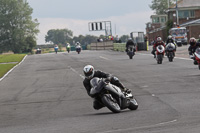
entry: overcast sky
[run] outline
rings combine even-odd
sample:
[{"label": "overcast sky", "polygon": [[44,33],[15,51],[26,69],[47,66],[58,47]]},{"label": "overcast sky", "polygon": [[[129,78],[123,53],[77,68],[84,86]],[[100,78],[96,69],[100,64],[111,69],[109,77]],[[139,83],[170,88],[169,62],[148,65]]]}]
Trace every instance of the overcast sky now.
[{"label": "overcast sky", "polygon": [[45,44],[45,35],[47,35],[47,31],[51,29],[61,29],[66,28],[73,31],[74,36],[91,34],[89,35],[96,35],[98,36],[106,33],[103,31],[89,31],[88,27],[88,23],[90,22],[107,21],[111,21],[112,27],[112,32],[114,36],[117,35],[119,36],[124,35],[129,35],[133,31],[145,31],[146,23],[150,21],[150,16],[154,13],[149,7],[152,0],[26,0],[33,9],[33,13],[32,15],[33,19],[37,18],[40,24],[39,27],[40,32],[37,37],[37,44]]}]

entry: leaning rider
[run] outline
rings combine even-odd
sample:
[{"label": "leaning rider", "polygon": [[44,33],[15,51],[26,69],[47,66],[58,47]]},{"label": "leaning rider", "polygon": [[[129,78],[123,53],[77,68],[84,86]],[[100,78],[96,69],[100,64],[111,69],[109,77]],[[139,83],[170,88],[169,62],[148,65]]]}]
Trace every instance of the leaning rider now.
[{"label": "leaning rider", "polygon": [[[90,95],[91,86],[90,84],[90,80],[95,77],[102,78],[106,78],[106,80],[105,81],[115,85],[119,87],[122,91],[126,93],[130,93],[131,91],[131,90],[126,88],[119,80],[117,77],[115,77],[108,73],[103,72],[99,70],[94,70],[94,67],[91,65],[86,65],[83,69],[84,74],[85,76],[85,80],[84,78],[83,84],[86,90],[88,95],[92,97],[92,95]],[[104,107],[102,103],[96,98],[94,98],[93,107],[97,110],[103,107]]]}]

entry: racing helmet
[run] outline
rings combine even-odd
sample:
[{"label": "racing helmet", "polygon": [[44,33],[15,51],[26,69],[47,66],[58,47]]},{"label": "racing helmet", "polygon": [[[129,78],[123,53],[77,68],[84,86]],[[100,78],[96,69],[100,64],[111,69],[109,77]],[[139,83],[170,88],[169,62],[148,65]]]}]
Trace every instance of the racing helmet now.
[{"label": "racing helmet", "polygon": [[95,71],[94,72],[94,67],[91,65],[86,65],[83,69],[83,70],[85,77],[85,78],[89,79],[93,78]]},{"label": "racing helmet", "polygon": [[192,39],[191,37],[189,42],[191,46],[195,46],[196,42],[196,40],[193,36]]},{"label": "racing helmet", "polygon": [[160,43],[162,42],[162,38],[161,37],[157,37],[157,42]]},{"label": "racing helmet", "polygon": [[80,45],[79,41],[78,43],[77,41],[76,45]]},{"label": "racing helmet", "polygon": [[132,38],[128,38],[128,41],[132,41]]},{"label": "racing helmet", "polygon": [[172,36],[170,35],[169,34],[168,39],[172,39]]}]

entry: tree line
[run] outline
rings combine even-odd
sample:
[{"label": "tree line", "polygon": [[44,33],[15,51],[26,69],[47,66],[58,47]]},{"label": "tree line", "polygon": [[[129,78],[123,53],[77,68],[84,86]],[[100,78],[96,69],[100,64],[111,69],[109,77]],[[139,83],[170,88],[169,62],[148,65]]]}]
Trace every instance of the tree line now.
[{"label": "tree line", "polygon": [[[32,16],[33,10],[29,5],[29,3],[25,0],[0,0],[0,53],[6,52],[9,51],[13,51],[14,53],[31,52],[33,48],[35,48],[37,44],[36,43],[36,36],[39,32],[39,27],[38,29],[39,24],[37,20],[37,19],[32,20]],[[77,36],[73,36],[73,32],[71,30],[67,29],[52,29],[47,32],[45,39],[46,42],[50,42],[56,44],[65,44],[67,43],[74,44],[79,41],[82,45],[86,45],[91,43],[97,41],[97,39],[101,38],[105,40],[107,38],[103,35],[98,36],[88,35],[85,36],[81,35]],[[168,0],[152,0],[152,4],[148,6],[153,10],[158,14],[161,14],[166,13],[167,10]],[[123,35],[118,39],[122,42],[126,42],[129,37],[129,35]],[[175,0],[170,0],[170,5],[174,4]],[[170,22],[169,25],[171,24]]]},{"label": "tree line", "polygon": [[39,31],[38,27],[39,23],[38,23],[37,19],[33,20],[32,19],[31,15],[33,11],[33,10],[26,1],[27,0],[0,0],[0,53],[9,51],[13,51],[15,53],[27,52],[31,52],[32,50],[36,45],[36,36]]},{"label": "tree line", "polygon": [[[81,45],[87,45],[92,43],[93,42],[97,42],[100,38],[104,40],[105,41],[110,39],[104,35],[97,36],[91,35],[85,35],[73,36],[73,31],[70,30],[65,28],[66,29],[52,29],[48,31],[46,36],[45,37],[45,42],[48,43],[48,42],[50,43],[57,44],[61,44],[66,45],[64,44],[71,43],[69,44],[73,45],[77,42],[81,43]],[[126,42],[130,36],[128,35],[123,35],[118,38],[118,39],[122,41],[120,42]]]}]

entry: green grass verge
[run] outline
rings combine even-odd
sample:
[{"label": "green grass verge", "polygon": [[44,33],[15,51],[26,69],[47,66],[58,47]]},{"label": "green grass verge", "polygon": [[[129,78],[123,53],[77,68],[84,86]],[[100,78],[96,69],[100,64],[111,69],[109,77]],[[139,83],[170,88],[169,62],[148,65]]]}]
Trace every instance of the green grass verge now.
[{"label": "green grass verge", "polygon": [[7,54],[3,55],[0,55],[0,63],[4,63],[13,62],[19,62],[23,59],[26,54],[10,54],[6,55]]},{"label": "green grass verge", "polygon": [[0,64],[0,77],[1,79],[4,75],[5,74],[17,64]]}]

